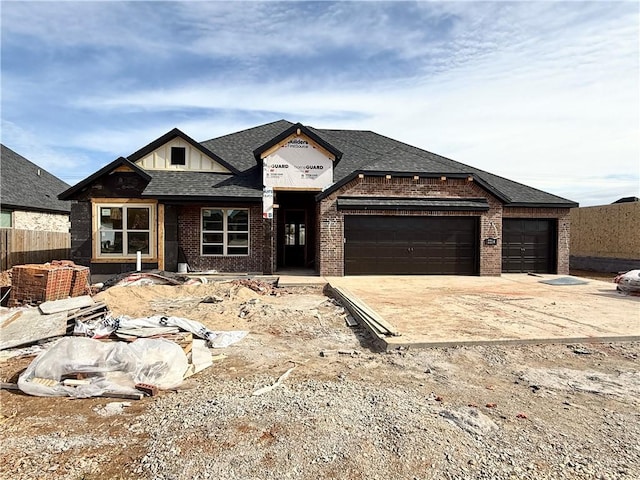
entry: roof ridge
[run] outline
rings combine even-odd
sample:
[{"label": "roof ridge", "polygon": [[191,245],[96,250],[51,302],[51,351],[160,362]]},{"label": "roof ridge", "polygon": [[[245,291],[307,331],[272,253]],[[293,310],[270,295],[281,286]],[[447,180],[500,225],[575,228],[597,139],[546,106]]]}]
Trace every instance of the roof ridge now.
[{"label": "roof ridge", "polygon": [[280,119],[275,121],[274,121],[237,131],[226,134],[221,136],[215,137],[199,142],[200,143],[204,143],[208,142],[222,139],[226,137],[234,136],[239,134],[244,133],[271,125],[274,125],[281,122],[285,122],[289,124],[286,128],[295,124],[285,119]]}]

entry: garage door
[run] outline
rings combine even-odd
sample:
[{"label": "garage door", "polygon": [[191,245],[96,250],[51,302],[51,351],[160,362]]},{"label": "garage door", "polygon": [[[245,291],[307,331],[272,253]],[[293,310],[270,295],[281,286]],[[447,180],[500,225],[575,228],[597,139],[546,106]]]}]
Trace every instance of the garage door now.
[{"label": "garage door", "polygon": [[389,216],[347,216],[345,218],[345,275],[372,274],[445,274],[474,275],[478,273],[478,217],[411,217]]},{"label": "garage door", "polygon": [[523,273],[527,272],[542,273],[556,273],[555,267],[556,221],[547,219],[503,219],[502,266],[502,271],[506,273]]}]

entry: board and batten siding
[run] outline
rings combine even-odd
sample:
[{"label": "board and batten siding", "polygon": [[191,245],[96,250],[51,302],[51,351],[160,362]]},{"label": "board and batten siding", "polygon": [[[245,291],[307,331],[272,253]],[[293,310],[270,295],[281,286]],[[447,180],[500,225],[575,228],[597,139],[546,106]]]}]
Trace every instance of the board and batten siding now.
[{"label": "board and batten siding", "polygon": [[[192,171],[212,172],[221,173],[231,173],[229,170],[187,142],[180,138],[176,138],[163,145],[144,157],[135,163],[146,170]],[[185,148],[185,165],[171,165],[171,147],[180,147]]]}]

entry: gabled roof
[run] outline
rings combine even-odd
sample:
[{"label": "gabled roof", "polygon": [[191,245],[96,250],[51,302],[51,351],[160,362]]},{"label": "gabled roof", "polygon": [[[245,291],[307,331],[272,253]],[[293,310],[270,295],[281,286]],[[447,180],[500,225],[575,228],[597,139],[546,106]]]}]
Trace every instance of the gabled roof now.
[{"label": "gabled roof", "polygon": [[[474,182],[501,200],[506,207],[524,207],[569,208],[577,206],[576,202],[510,180],[370,131],[319,129],[283,120],[279,120],[198,143],[177,129],[171,131],[130,156],[129,160],[135,161],[177,136],[182,138],[232,171],[235,175],[180,171],[173,172],[151,171],[145,173],[151,180],[142,195],[158,198],[207,198],[211,200],[218,198],[257,199],[262,189],[262,179],[260,169],[255,163],[262,153],[299,130],[335,156],[341,162],[334,162],[334,184],[315,198],[322,198],[346,183],[362,172],[367,175],[423,176],[428,177],[446,176],[453,178],[473,178]],[[82,184],[94,178],[96,174],[80,183]]]},{"label": "gabled roof", "polygon": [[58,200],[58,194],[70,186],[66,183],[4,145],[1,145],[0,166],[0,203],[2,207],[67,214],[70,212],[70,202]]},{"label": "gabled roof", "polygon": [[353,177],[355,173],[436,176],[442,175],[454,177],[456,174],[462,176],[472,176],[477,183],[500,199],[508,206],[553,207],[568,208],[577,206],[576,202],[504,178],[453,160],[370,131],[332,130],[323,130],[313,129],[321,136],[344,152],[343,159],[334,172],[335,184],[322,194],[328,194]]},{"label": "gabled roof", "polygon": [[110,173],[117,168],[123,166],[127,167],[147,181],[151,181],[151,176],[145,171],[135,164],[123,157],[119,157],[119,158],[108,164],[90,176],[79,182],[72,187],[59,194],[58,198],[62,200],[71,199],[73,196],[84,188],[88,186],[101,177]]},{"label": "gabled roof", "polygon": [[202,144],[197,142],[177,128],[175,128],[165,134],[132,154],[128,156],[128,160],[135,163],[138,160],[146,156],[175,138],[178,137],[185,141],[204,154],[210,157],[235,174],[240,173],[237,169],[228,163],[213,152],[208,149]]},{"label": "gabled roof", "polygon": [[254,149],[253,154],[257,161],[260,162],[262,153],[268,150],[289,137],[295,134],[303,134],[315,142],[335,157],[334,166],[338,163],[342,156],[342,152],[318,135],[313,131],[300,123],[296,123],[255,149]]},{"label": "gabled roof", "polygon": [[283,119],[278,121],[269,123],[230,134],[202,142],[203,146],[223,158],[232,165],[239,171],[243,172],[255,167],[256,162],[253,151],[274,137],[280,134],[285,130],[291,127],[294,124]]}]

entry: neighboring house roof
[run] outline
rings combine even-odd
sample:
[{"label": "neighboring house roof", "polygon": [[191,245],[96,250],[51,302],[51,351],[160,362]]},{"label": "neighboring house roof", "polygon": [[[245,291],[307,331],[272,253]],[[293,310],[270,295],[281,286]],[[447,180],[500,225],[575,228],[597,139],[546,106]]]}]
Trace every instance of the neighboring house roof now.
[{"label": "neighboring house roof", "polygon": [[0,166],[0,206],[15,209],[67,214],[70,212],[70,202],[58,200],[58,194],[70,186],[66,183],[4,145],[1,145]]},{"label": "neighboring house roof", "polygon": [[627,197],[623,197],[619,199],[612,203],[612,204],[629,203],[636,202],[640,201],[640,198],[634,196],[631,196]]},{"label": "neighboring house roof", "polygon": [[[472,177],[476,183],[499,199],[507,206],[571,208],[577,206],[576,202],[510,180],[370,131],[317,129],[283,120],[273,122],[205,141],[199,144],[202,150],[213,157],[237,175],[181,171],[146,171],[151,180],[142,195],[157,198],[183,198],[187,200],[222,198],[233,198],[259,201],[262,194],[262,168],[255,162],[261,153],[286,138],[298,129],[337,157],[334,166],[334,184],[316,197],[322,198],[362,173],[369,175],[396,175],[445,176],[453,178]],[[128,157],[134,161],[178,135],[191,143],[197,143],[175,129]]]}]

